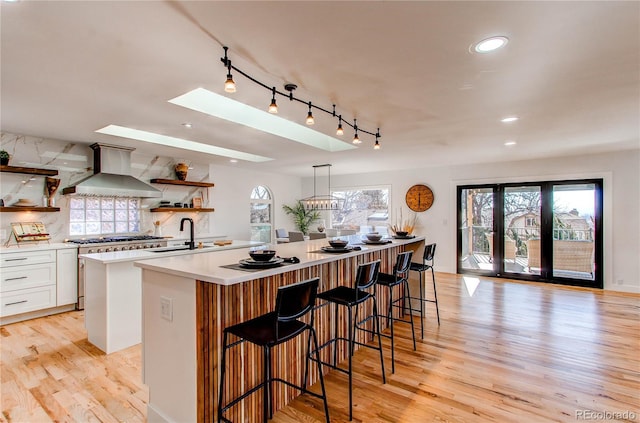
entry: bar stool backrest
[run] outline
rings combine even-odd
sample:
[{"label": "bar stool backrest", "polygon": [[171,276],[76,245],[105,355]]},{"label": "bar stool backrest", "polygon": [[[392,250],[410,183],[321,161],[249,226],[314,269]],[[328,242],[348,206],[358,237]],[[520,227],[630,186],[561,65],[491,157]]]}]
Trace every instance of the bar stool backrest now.
[{"label": "bar stool backrest", "polygon": [[403,280],[408,278],[408,274],[412,258],[413,251],[403,252],[398,254],[396,263],[394,267],[394,273],[396,277],[397,281]]},{"label": "bar stool backrest", "polygon": [[436,244],[432,242],[432,244],[425,245],[424,249],[423,260],[424,264],[428,264],[432,266],[433,266],[433,262],[436,248]]},{"label": "bar stool backrest", "polygon": [[316,299],[317,291],[319,283],[319,277],[279,287],[277,293],[275,310],[278,322],[286,322],[298,319],[306,314],[313,309]]},{"label": "bar stool backrest", "polygon": [[368,288],[374,284],[378,278],[378,275],[380,267],[380,260],[379,260],[359,265],[356,275],[355,286],[356,289],[364,290]]}]

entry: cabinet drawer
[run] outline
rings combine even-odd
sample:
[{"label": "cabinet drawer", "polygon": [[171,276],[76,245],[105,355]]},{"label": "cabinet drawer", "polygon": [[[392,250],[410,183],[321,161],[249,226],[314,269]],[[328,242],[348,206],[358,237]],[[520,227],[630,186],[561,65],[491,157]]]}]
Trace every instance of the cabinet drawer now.
[{"label": "cabinet drawer", "polygon": [[28,289],[2,294],[0,310],[0,316],[3,317],[52,307],[56,307],[56,288],[54,284],[49,286]]},{"label": "cabinet drawer", "polygon": [[43,263],[56,262],[56,250],[43,250],[39,251],[2,253],[0,259],[0,267],[2,268],[27,265]]},{"label": "cabinet drawer", "polygon": [[5,268],[1,269],[0,292],[4,293],[23,289],[56,284],[56,263],[44,263],[40,264]]}]

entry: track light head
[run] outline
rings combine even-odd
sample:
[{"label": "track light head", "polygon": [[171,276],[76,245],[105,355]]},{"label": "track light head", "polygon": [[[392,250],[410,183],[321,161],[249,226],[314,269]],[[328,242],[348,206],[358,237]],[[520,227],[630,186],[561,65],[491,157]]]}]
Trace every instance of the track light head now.
[{"label": "track light head", "polygon": [[306,120],[306,124],[309,125],[313,125],[315,122],[312,112],[311,107],[312,109],[312,105],[310,101],[308,104],[309,108],[308,113]]},{"label": "track light head", "polygon": [[355,144],[360,144],[361,142],[361,141],[358,136],[358,130],[357,123],[357,119],[354,118],[354,125],[353,125],[355,133],[354,132],[354,137],[352,143]]},{"label": "track light head", "polygon": [[231,74],[232,73],[227,73],[227,78],[225,82],[224,87],[225,92],[231,93],[235,93],[236,91],[236,86]]},{"label": "track light head", "polygon": [[275,95],[276,91],[275,87],[273,87],[272,90],[272,98],[270,106],[269,104],[268,112],[273,114],[277,114],[278,112],[278,107],[276,103]]}]

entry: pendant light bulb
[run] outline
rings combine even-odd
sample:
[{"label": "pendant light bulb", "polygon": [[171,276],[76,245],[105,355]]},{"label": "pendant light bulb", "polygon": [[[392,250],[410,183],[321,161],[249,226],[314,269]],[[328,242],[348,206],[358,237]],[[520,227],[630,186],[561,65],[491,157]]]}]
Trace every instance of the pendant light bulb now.
[{"label": "pendant light bulb", "polygon": [[381,147],[379,143],[379,138],[380,136],[379,131],[379,127],[378,129],[375,136],[375,142],[374,147],[373,145],[374,150],[379,150]]},{"label": "pendant light bulb", "polygon": [[311,108],[312,106],[310,101],[309,103],[309,109],[308,114],[306,120],[306,124],[309,125],[313,125],[315,122],[312,112]]},{"label": "pendant light bulb", "polygon": [[225,92],[231,93],[235,93],[236,91],[236,86],[231,74],[231,62],[229,59],[228,64],[228,71],[227,78],[225,82]]},{"label": "pendant light bulb", "polygon": [[358,136],[358,130],[357,123],[357,119],[354,119],[354,130],[355,132],[354,137],[352,143],[355,144],[360,144],[361,142]]},{"label": "pendant light bulb", "polygon": [[339,123],[336,131],[336,135],[341,136],[345,133],[344,132],[341,122],[342,120],[340,115],[339,117]]},{"label": "pendant light bulb", "polygon": [[268,112],[273,114],[277,114],[278,112],[278,107],[276,103],[275,95],[276,89],[275,91],[275,87],[273,87],[272,92],[272,98],[270,106],[269,104]]}]

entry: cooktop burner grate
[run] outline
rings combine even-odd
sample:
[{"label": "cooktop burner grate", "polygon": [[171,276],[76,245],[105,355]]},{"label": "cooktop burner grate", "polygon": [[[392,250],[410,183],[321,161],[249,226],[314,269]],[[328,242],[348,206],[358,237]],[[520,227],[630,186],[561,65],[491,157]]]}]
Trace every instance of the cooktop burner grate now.
[{"label": "cooktop burner grate", "polygon": [[135,235],[131,236],[117,236],[105,237],[93,238],[77,239],[67,240],[69,242],[82,245],[87,244],[98,244],[103,243],[122,242],[139,241],[154,240],[163,239],[162,237],[158,237],[149,235]]}]

